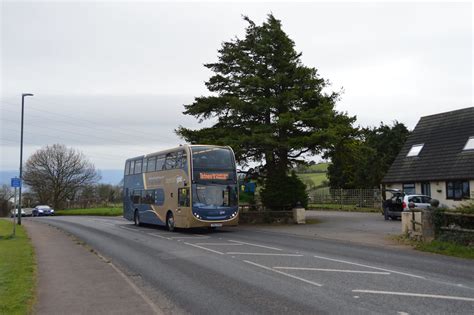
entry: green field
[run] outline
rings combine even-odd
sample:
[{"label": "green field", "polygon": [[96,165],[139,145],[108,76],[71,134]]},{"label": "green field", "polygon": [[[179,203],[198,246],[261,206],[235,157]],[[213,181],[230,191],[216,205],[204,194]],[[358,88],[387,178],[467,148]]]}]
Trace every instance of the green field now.
[{"label": "green field", "polygon": [[92,208],[78,209],[74,209],[60,210],[56,211],[55,215],[76,215],[109,216],[119,216],[123,214],[123,208],[121,207],[103,207],[101,208]]},{"label": "green field", "polygon": [[12,221],[0,219],[0,314],[27,314],[31,313],[35,295],[36,273],[36,267],[33,247],[23,227],[18,225],[16,228],[16,238],[11,238],[12,228]]},{"label": "green field", "polygon": [[321,172],[326,173],[329,165],[329,163],[321,163],[317,164],[308,166],[309,169],[314,172]]}]

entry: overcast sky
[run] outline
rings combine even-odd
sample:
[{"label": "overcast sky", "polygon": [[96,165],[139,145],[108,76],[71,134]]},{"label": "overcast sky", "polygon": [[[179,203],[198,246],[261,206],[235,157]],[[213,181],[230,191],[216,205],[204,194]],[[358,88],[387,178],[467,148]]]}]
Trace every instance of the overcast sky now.
[{"label": "overcast sky", "polygon": [[322,77],[331,80],[333,90],[345,89],[336,109],[357,116],[357,125],[373,126],[398,120],[413,129],[420,116],[473,106],[473,8],[470,2],[458,3],[338,3],[249,2],[223,3],[198,2],[184,3],[117,1],[57,1],[51,2],[1,1],[1,11],[0,170],[18,169],[21,93],[28,92],[36,94],[26,100],[25,132],[25,160],[35,150],[48,144],[61,143],[82,150],[99,169],[121,169],[126,158],[166,148],[183,142],[174,135],[173,130],[180,125],[199,126],[194,118],[182,116],[183,104],[191,103],[194,97],[207,94],[204,83],[212,75],[202,64],[216,61],[221,42],[243,36],[246,25],[241,16],[246,15],[259,24],[272,12],[295,43],[305,65],[317,68]]}]

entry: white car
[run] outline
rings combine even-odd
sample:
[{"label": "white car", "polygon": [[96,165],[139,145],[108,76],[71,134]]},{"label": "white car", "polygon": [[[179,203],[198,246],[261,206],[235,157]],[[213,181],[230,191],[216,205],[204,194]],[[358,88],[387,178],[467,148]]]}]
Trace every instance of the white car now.
[{"label": "white car", "polygon": [[425,209],[429,207],[432,198],[428,196],[424,195],[420,195],[414,194],[408,195],[400,191],[393,190],[395,191],[389,191],[392,193],[392,197],[383,202],[383,214],[386,220],[390,219],[401,218],[401,212],[410,210],[409,205],[414,202],[415,209]]},{"label": "white car", "polygon": [[[11,212],[11,217],[17,217],[18,215],[18,209],[13,209]],[[20,212],[22,217],[25,217],[26,215],[26,213],[22,208]]]}]

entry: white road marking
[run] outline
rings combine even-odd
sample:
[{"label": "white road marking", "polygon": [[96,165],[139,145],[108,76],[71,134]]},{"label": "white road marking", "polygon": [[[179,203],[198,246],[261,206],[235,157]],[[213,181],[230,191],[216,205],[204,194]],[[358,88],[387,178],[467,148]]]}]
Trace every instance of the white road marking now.
[{"label": "white road marking", "polygon": [[302,267],[272,267],[276,269],[287,270],[295,270],[316,271],[334,272],[349,273],[354,273],[367,274],[386,275],[390,275],[390,273],[388,272],[369,271],[351,270],[331,269],[316,268]]},{"label": "white road marking", "polygon": [[158,234],[150,233],[145,233],[148,235],[156,237],[165,239],[170,240],[171,240],[171,238],[163,236]]},{"label": "white road marking", "polygon": [[250,261],[244,260],[244,262],[261,268],[267,270],[272,271],[276,273],[284,275],[291,278],[296,279],[315,286],[322,287],[322,284],[321,284],[311,281],[283,272],[279,271],[280,270],[275,270],[269,267],[264,266]]},{"label": "white road marking", "polygon": [[237,252],[228,252],[225,254],[234,255],[249,255],[268,256],[280,256],[297,257],[301,257],[304,255],[298,254],[287,254],[269,253],[255,253]]},{"label": "white road marking", "polygon": [[144,231],[137,228],[130,228],[122,226],[119,226],[120,228],[125,229],[130,231],[141,232],[143,233]]},{"label": "white road marking", "polygon": [[273,250],[281,251],[283,250],[278,248],[266,246],[257,244],[244,242],[240,241],[233,240],[229,240],[229,242],[239,243],[242,244],[258,247],[265,248]]},{"label": "white road marking", "polygon": [[240,246],[244,244],[227,243],[194,243],[197,245],[203,245],[220,246]]},{"label": "white road marking", "polygon": [[396,313],[399,315],[409,315],[409,313],[400,311]]},{"label": "white road marking", "polygon": [[192,236],[177,236],[175,237],[169,237],[172,239],[206,239],[210,237],[204,236],[200,237]]},{"label": "white road marking", "polygon": [[468,297],[449,296],[445,295],[422,294],[418,293],[398,292],[383,291],[369,290],[352,290],[352,292],[366,293],[375,294],[396,295],[400,296],[419,297],[429,298],[442,299],[456,300],[474,302],[474,298]]},{"label": "white road marking", "polygon": [[222,252],[217,251],[203,247],[198,245],[185,242],[184,244],[198,248],[209,251],[215,253],[222,255],[224,255],[224,253]]},{"label": "white road marking", "polygon": [[127,276],[117,267],[111,262],[99,253],[97,251],[96,253],[99,257],[106,262],[124,279],[137,294],[138,295],[148,304],[155,314],[164,314],[164,313],[142,290],[133,283],[131,279]]},{"label": "white road marking", "polygon": [[338,262],[354,265],[364,267],[373,269],[378,270],[386,271],[387,272],[399,274],[422,279],[426,279],[425,277],[411,274],[397,271],[381,268],[352,262],[341,260],[329,258],[328,257],[318,256],[315,255],[314,257],[316,258],[328,260]]}]

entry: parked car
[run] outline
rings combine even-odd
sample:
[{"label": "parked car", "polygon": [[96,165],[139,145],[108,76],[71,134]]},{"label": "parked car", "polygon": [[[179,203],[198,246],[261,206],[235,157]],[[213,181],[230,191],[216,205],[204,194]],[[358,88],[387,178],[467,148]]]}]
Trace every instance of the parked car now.
[{"label": "parked car", "polygon": [[408,204],[413,203],[415,209],[425,209],[429,207],[432,198],[430,196],[413,194],[406,194],[403,192],[396,190],[390,191],[392,193],[392,197],[383,202],[383,213],[385,220],[401,218],[402,211],[410,210]]},{"label": "parked car", "polygon": [[[18,215],[18,209],[15,209],[11,210],[11,217],[17,217]],[[24,209],[21,209],[20,213],[22,217],[25,217],[26,215],[26,211],[25,213]]]},{"label": "parked car", "polygon": [[38,205],[33,209],[32,214],[34,216],[47,216],[54,215],[55,211],[50,206],[46,205]]}]

